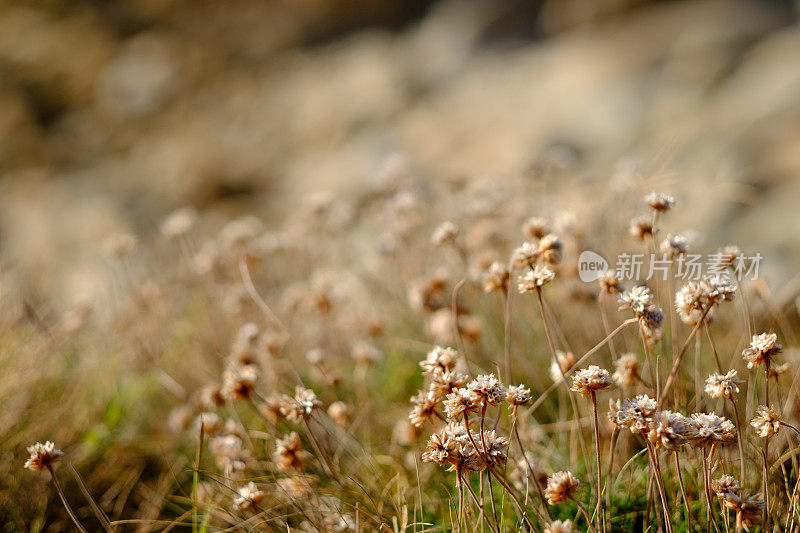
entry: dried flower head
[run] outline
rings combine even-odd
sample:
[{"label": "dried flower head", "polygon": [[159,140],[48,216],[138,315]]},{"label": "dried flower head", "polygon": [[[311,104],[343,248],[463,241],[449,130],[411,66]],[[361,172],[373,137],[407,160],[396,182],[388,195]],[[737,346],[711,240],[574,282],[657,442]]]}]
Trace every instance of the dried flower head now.
[{"label": "dried flower head", "polygon": [[382,352],[374,345],[366,341],[360,341],[355,344],[351,350],[351,357],[360,365],[369,366],[379,361],[382,357]]},{"label": "dried flower head", "polygon": [[186,206],[171,213],[161,224],[160,229],[162,236],[170,241],[184,236],[190,232],[198,217],[197,210],[190,206]]},{"label": "dried flower head", "polygon": [[435,245],[442,245],[454,242],[459,232],[459,229],[457,225],[450,221],[444,221],[435,228],[431,237],[431,242]]},{"label": "dried flower head", "polygon": [[732,267],[737,260],[742,256],[742,252],[740,248],[734,245],[727,245],[711,255],[714,259],[714,266],[718,268],[723,267]]},{"label": "dried flower head", "polygon": [[505,388],[493,373],[486,375],[480,375],[467,385],[467,389],[470,391],[474,403],[479,406],[490,405],[498,405],[504,400],[506,392]]},{"label": "dried flower head", "polygon": [[506,392],[506,401],[513,406],[524,406],[530,404],[532,400],[531,391],[522,385],[516,386],[509,386]]},{"label": "dried flower head", "polygon": [[666,238],[660,243],[659,248],[662,254],[671,259],[674,259],[686,253],[690,247],[690,243],[688,239],[681,235],[668,234]]},{"label": "dried flower head", "polygon": [[198,430],[202,427],[203,434],[211,436],[216,435],[224,429],[224,422],[215,412],[202,412],[198,414],[195,422],[195,426]]},{"label": "dried flower head", "polygon": [[437,414],[436,410],[441,401],[441,397],[431,391],[420,391],[410,399],[413,406],[408,416],[410,421],[414,427],[418,428],[422,427],[425,423],[433,419]]},{"label": "dried flower head", "polygon": [[624,310],[629,309],[636,313],[642,313],[647,306],[651,304],[653,297],[649,289],[645,286],[634,286],[631,290],[622,292],[619,297],[619,310]]},{"label": "dried flower head", "polygon": [[563,244],[557,236],[553,234],[548,234],[541,238],[538,246],[541,259],[546,263],[552,265],[556,265],[561,262],[563,249]]},{"label": "dried flower head", "polygon": [[673,207],[675,203],[675,199],[671,196],[662,193],[652,192],[645,196],[645,201],[650,207],[656,211],[661,212],[667,211]]},{"label": "dried flower head", "polygon": [[254,511],[258,511],[258,506],[264,497],[264,493],[258,489],[254,482],[249,482],[247,485],[238,489],[237,494],[233,501],[233,505],[235,509],[241,511],[245,510]]},{"label": "dried flower head", "polygon": [[724,375],[717,373],[713,373],[706,379],[705,386],[705,391],[713,398],[717,398],[722,397],[731,399],[734,393],[738,393],[739,389],[738,384],[745,382],[739,378],[736,370],[731,370]]},{"label": "dried flower head", "polygon": [[720,498],[724,498],[727,493],[736,494],[740,491],[741,488],[739,483],[733,476],[727,475],[722,475],[722,476],[711,482],[711,487],[714,493]]},{"label": "dried flower head", "polygon": [[617,383],[618,386],[623,386],[627,387],[633,385],[636,381],[640,380],[638,359],[635,353],[626,353],[620,355],[614,363],[615,371],[612,376],[613,380]]},{"label": "dried flower head", "polygon": [[556,520],[549,523],[544,529],[544,533],[577,533],[578,531],[574,526],[571,520],[560,521],[562,520]]},{"label": "dried flower head", "polygon": [[353,409],[345,403],[341,401],[335,401],[329,405],[327,412],[328,416],[337,424],[343,427],[347,426],[352,415]]},{"label": "dried flower head", "polygon": [[598,279],[602,292],[609,294],[619,294],[625,290],[616,272],[612,270],[609,270],[602,274]]},{"label": "dried flower head", "polygon": [[757,495],[747,495],[743,493],[738,494],[727,492],[723,498],[723,504],[726,508],[734,511],[737,516],[737,521],[740,521],[747,525],[754,525],[760,522],[762,518],[762,513],[766,503]]},{"label": "dried flower head", "polygon": [[663,448],[670,451],[675,451],[679,450],[680,446],[687,442],[692,429],[691,422],[682,414],[666,410],[657,412],[652,418],[648,438],[651,443],[657,448]]},{"label": "dried flower head", "polygon": [[485,431],[480,437],[475,439],[477,444],[480,448],[481,454],[493,467],[503,467],[507,461],[507,450],[509,443],[506,437],[498,436],[494,430],[489,431]]},{"label": "dried flower head", "polygon": [[573,381],[572,390],[579,393],[584,397],[588,397],[600,390],[603,390],[611,386],[612,382],[611,374],[607,370],[603,369],[596,365],[590,365],[588,368],[577,371],[572,377]]},{"label": "dried flower head", "polygon": [[572,352],[566,352],[559,350],[557,350],[550,367],[550,373],[551,379],[555,382],[560,382],[562,379],[562,373],[565,374],[572,369],[572,368],[576,363],[576,358]]},{"label": "dried flower head", "polygon": [[226,401],[223,390],[217,385],[213,384],[209,384],[202,389],[200,393],[200,404],[204,410],[213,410],[224,406]]},{"label": "dried flower head", "polygon": [[477,410],[478,406],[475,402],[475,398],[470,390],[466,389],[458,389],[447,395],[443,403],[445,409],[445,413],[448,418],[455,419],[462,417],[464,413]]},{"label": "dried flower head", "polygon": [[540,239],[549,232],[548,224],[546,219],[539,217],[531,217],[524,222],[522,226],[522,231],[525,236],[532,239]]},{"label": "dried flower head", "polygon": [[648,236],[653,236],[654,230],[651,217],[645,216],[641,216],[635,218],[630,221],[629,231],[632,237],[636,238],[638,240],[643,241]]},{"label": "dried flower head", "polygon": [[511,257],[512,265],[516,268],[524,268],[528,267],[533,268],[539,259],[540,253],[538,245],[530,242],[525,242],[514,250]]},{"label": "dried flower head", "polygon": [[223,374],[223,383],[222,388],[223,394],[226,398],[246,401],[251,397],[255,389],[255,383],[258,377],[258,368],[254,365],[245,365],[243,366],[237,366],[227,369]]},{"label": "dried flower head", "polygon": [[555,278],[555,272],[545,266],[536,265],[533,269],[528,271],[522,276],[518,277],[518,291],[522,294],[536,292],[538,288],[544,286]]},{"label": "dried flower head", "polygon": [[569,499],[573,498],[577,490],[579,483],[572,473],[568,471],[561,471],[553,474],[548,478],[547,485],[545,489],[545,496],[548,504],[553,505],[565,502]]},{"label": "dried flower head", "polygon": [[660,307],[653,305],[648,305],[642,312],[638,314],[639,322],[643,336],[650,346],[661,339],[663,332],[662,325],[665,318],[663,311]]},{"label": "dried flower head", "polygon": [[464,374],[454,371],[446,371],[444,372],[436,372],[433,377],[429,386],[429,392],[433,394],[437,399],[441,401],[450,393],[457,389],[465,387],[468,381],[468,377]]},{"label": "dried flower head", "polygon": [[302,419],[308,420],[315,409],[321,406],[322,404],[318,399],[314,391],[300,386],[296,386],[294,400],[299,408],[298,412]]},{"label": "dried flower head", "polygon": [[24,466],[30,470],[41,471],[52,468],[55,463],[64,455],[62,451],[55,448],[54,442],[47,441],[43,444],[38,442],[26,449],[30,455]]},{"label": "dried flower head", "polygon": [[510,272],[505,264],[495,260],[481,276],[483,290],[488,293],[492,292],[501,291],[505,292],[507,290],[510,276]]},{"label": "dried flower head", "polygon": [[742,352],[743,357],[748,363],[748,368],[753,368],[758,365],[764,364],[765,365],[771,364],[773,356],[781,352],[782,346],[777,343],[777,335],[774,333],[764,333],[753,336],[750,346]]},{"label": "dried flower head", "polygon": [[707,444],[726,443],[732,441],[735,435],[735,427],[731,421],[714,413],[695,413],[691,415],[692,425],[688,435],[694,446],[700,448]]},{"label": "dried flower head", "polygon": [[458,358],[458,351],[448,347],[435,346],[427,355],[425,360],[419,363],[424,375],[431,376],[438,372],[446,372],[454,369]]},{"label": "dried flower head", "polygon": [[657,401],[646,395],[639,395],[633,398],[624,400],[620,405],[619,399],[615,402],[610,402],[610,407],[608,415],[610,421],[620,428],[627,428],[633,433],[642,433],[648,431],[651,426],[653,416],[656,414],[658,407]]},{"label": "dried flower head", "polygon": [[302,443],[299,436],[295,431],[290,433],[282,438],[276,439],[273,459],[279,469],[285,471],[294,470],[301,471],[303,466],[303,460],[308,454],[302,450]]},{"label": "dried flower head", "polygon": [[779,431],[781,423],[781,415],[775,408],[761,405],[756,408],[756,415],[751,422],[751,426],[755,428],[756,433],[762,438],[768,438],[776,435]]}]

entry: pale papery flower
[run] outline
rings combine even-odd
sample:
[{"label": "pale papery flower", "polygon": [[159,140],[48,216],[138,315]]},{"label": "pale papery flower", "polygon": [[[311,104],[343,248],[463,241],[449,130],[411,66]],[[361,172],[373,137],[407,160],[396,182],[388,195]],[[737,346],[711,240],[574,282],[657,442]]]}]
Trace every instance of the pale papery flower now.
[{"label": "pale papery flower", "polygon": [[549,233],[548,223],[546,219],[539,217],[531,217],[524,222],[522,226],[522,231],[525,236],[532,239],[540,239]]},{"label": "pale papery flower", "polygon": [[574,526],[572,520],[556,520],[549,523],[544,529],[544,533],[578,533],[578,530]]},{"label": "pale papery flower", "polygon": [[651,304],[653,297],[648,287],[644,286],[636,286],[631,289],[620,294],[619,299],[619,310],[629,309],[636,313],[640,313],[644,311],[646,307]]},{"label": "pale papery flower", "polygon": [[258,368],[254,365],[245,365],[243,366],[235,366],[228,369],[223,373],[222,393],[226,398],[245,401],[250,399],[255,390],[255,383],[259,375]]},{"label": "pale papery flower", "polygon": [[681,445],[687,443],[693,429],[690,421],[682,414],[666,410],[655,413],[651,419],[650,426],[647,436],[650,442],[657,448],[663,448],[670,451],[678,451]]},{"label": "pale papery flower", "polygon": [[436,415],[436,410],[441,401],[441,397],[431,391],[418,391],[410,400],[413,406],[408,416],[409,420],[415,427],[420,428],[427,422],[431,421]]},{"label": "pale papery flower", "polygon": [[203,434],[210,436],[216,435],[224,429],[224,423],[218,414],[211,412],[202,412],[197,415],[195,426],[199,432],[202,425]]},{"label": "pale papery flower", "polygon": [[481,276],[483,290],[488,293],[507,290],[510,277],[510,273],[507,266],[503,263],[495,260]]},{"label": "pale papery flower", "polygon": [[713,398],[725,397],[732,400],[733,394],[740,392],[738,384],[745,382],[738,377],[738,372],[732,369],[725,374],[713,373],[705,380],[705,391]]},{"label": "pale papery flower", "polygon": [[573,382],[571,389],[586,398],[597,392],[605,389],[611,386],[613,382],[610,374],[607,370],[603,369],[596,365],[590,365],[588,368],[579,370],[573,374],[572,378]]},{"label": "pale papery flower", "polygon": [[732,441],[735,435],[735,426],[731,421],[714,413],[695,413],[691,415],[691,427],[688,436],[694,446],[700,448],[708,444],[722,444]]},{"label": "pale papery flower", "polygon": [[437,371],[433,376],[429,386],[429,390],[438,400],[442,400],[450,393],[457,389],[465,387],[469,379],[467,375],[454,371],[444,371],[446,372]]},{"label": "pale papery flower", "polygon": [[163,237],[169,240],[177,239],[184,236],[190,232],[198,217],[198,213],[196,209],[190,206],[185,206],[173,212],[165,218],[160,227],[160,231]]},{"label": "pale papery flower", "polygon": [[631,386],[641,379],[639,373],[639,365],[637,355],[633,353],[626,353],[620,355],[614,363],[615,371],[612,376],[613,380],[617,383],[618,386]]},{"label": "pale papery flower", "polygon": [[55,448],[55,444],[51,441],[47,441],[43,444],[38,442],[26,449],[30,455],[29,459],[25,462],[24,467],[31,470],[38,471],[42,471],[53,468],[54,464],[59,461],[64,454],[61,450]]},{"label": "pale papery flower", "polygon": [[727,475],[722,475],[722,476],[711,482],[711,488],[718,498],[724,498],[727,493],[738,494],[741,488],[739,483],[733,476]]},{"label": "pale papery flower", "polygon": [[561,262],[563,249],[563,244],[557,236],[553,234],[548,234],[540,239],[538,247],[539,249],[541,259],[546,263],[552,265],[556,265]]},{"label": "pale papery flower", "polygon": [[532,401],[531,390],[521,385],[516,386],[509,386],[506,391],[506,401],[513,406],[522,406],[529,405]]},{"label": "pale papery flower", "polygon": [[459,232],[459,229],[457,225],[450,221],[444,221],[434,229],[431,238],[431,242],[435,245],[442,245],[454,242]]},{"label": "pale papery flower", "polygon": [[658,404],[656,400],[645,394],[622,401],[610,402],[610,407],[608,415],[610,421],[620,428],[624,428],[628,429],[633,433],[642,433],[647,431],[651,428],[652,419],[655,415],[658,409]]},{"label": "pale papery flower", "polygon": [[645,201],[650,207],[656,211],[663,212],[667,211],[673,207],[675,203],[674,197],[667,195],[663,193],[659,193],[654,191],[645,196]]},{"label": "pale papery flower", "polygon": [[621,293],[625,290],[617,273],[612,270],[610,270],[603,273],[598,279],[602,292],[609,294],[617,294]]},{"label": "pale papery flower", "polygon": [[447,395],[443,403],[446,416],[452,419],[457,419],[462,417],[466,413],[477,410],[479,406],[475,401],[475,398],[469,389],[458,389]]},{"label": "pale papery flower", "polygon": [[555,278],[555,272],[546,266],[537,265],[532,270],[528,270],[524,275],[518,277],[518,290],[520,294],[536,292],[540,288],[547,284]]},{"label": "pale papery flower", "polygon": [[773,356],[781,352],[782,346],[777,341],[777,335],[774,333],[764,333],[752,336],[751,345],[742,352],[743,357],[748,363],[748,368],[753,368],[756,366],[764,364],[771,364]]},{"label": "pale papery flower", "polygon": [[505,388],[499,380],[495,377],[493,373],[478,376],[466,386],[472,396],[473,402],[477,405],[481,406],[490,405],[498,405],[504,400],[506,393]]},{"label": "pale papery flower", "polygon": [[631,219],[629,227],[629,232],[631,236],[638,240],[643,241],[648,235],[652,237],[654,230],[652,223],[652,218],[648,216],[641,216]]},{"label": "pale papery flower", "polygon": [[572,473],[568,471],[562,471],[552,474],[548,479],[544,493],[547,501],[549,505],[554,505],[566,502],[568,499],[573,498],[577,490],[579,483]]},{"label": "pale papery flower", "polygon": [[516,268],[533,268],[536,264],[540,256],[540,253],[538,245],[530,242],[525,242],[513,251],[511,257],[511,263]]},{"label": "pale papery flower", "polygon": [[764,438],[774,437],[779,432],[781,423],[781,415],[775,408],[762,405],[756,408],[756,415],[751,422],[751,425],[755,430],[759,437]]},{"label": "pale papery flower", "polygon": [[566,352],[559,350],[557,350],[550,367],[550,373],[551,379],[555,382],[560,382],[562,379],[562,371],[564,375],[571,370],[576,363],[576,358],[572,352]]},{"label": "pale papery flower", "polygon": [[681,235],[668,234],[666,238],[660,243],[659,248],[662,254],[663,254],[672,260],[686,253],[690,247],[690,243],[688,239]]},{"label": "pale papery flower", "polygon": [[233,505],[235,509],[240,511],[247,510],[254,511],[258,510],[258,506],[265,496],[252,481],[246,485],[238,489],[233,501]]},{"label": "pale papery flower", "polygon": [[279,469],[284,471],[295,470],[300,471],[303,467],[303,461],[309,454],[302,449],[302,443],[297,432],[292,432],[283,437],[275,440],[275,450],[273,454],[273,459]]},{"label": "pale papery flower", "polygon": [[762,519],[765,503],[760,497],[760,495],[747,495],[743,493],[737,494],[729,492],[724,494],[723,505],[728,509],[732,510],[741,516],[742,522],[746,525],[751,526],[759,523]]},{"label": "pale papery flower", "polygon": [[475,440],[484,458],[494,467],[503,467],[507,461],[507,450],[509,443],[506,437],[498,436],[494,430],[486,431]]},{"label": "pale papery flower", "polygon": [[449,371],[453,370],[458,359],[458,352],[452,348],[447,347],[435,346],[427,355],[425,360],[421,361],[419,365],[422,369],[425,375],[430,376],[439,371]]}]

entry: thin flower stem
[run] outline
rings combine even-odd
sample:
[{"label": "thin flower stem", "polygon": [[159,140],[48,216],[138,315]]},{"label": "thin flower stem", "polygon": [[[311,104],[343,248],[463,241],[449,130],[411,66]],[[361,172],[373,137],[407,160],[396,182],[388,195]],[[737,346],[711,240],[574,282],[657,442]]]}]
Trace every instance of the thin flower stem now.
[{"label": "thin flower stem", "polygon": [[592,533],[595,533],[595,530],[592,524],[591,518],[583,504],[578,500],[572,496],[569,496],[569,499],[573,501],[579,508],[583,515],[587,523],[589,531]]},{"label": "thin flower stem", "polygon": [[468,492],[471,496],[473,500],[480,510],[482,516],[484,520],[491,530],[496,532],[499,531],[498,527],[490,521],[489,516],[485,512],[485,508],[484,504],[480,501],[469,483],[469,481],[465,479],[462,479],[461,483],[467,487]]},{"label": "thin flower stem", "polygon": [[596,484],[597,488],[596,495],[597,499],[596,508],[596,513],[598,524],[605,532],[605,520],[604,511],[602,503],[602,487],[601,464],[600,446],[599,423],[596,395],[595,391],[591,389],[591,399],[594,422],[594,431],[596,458]]},{"label": "thin flower stem", "polygon": [[667,396],[677,374],[681,361],[687,350],[692,339],[696,334],[699,328],[712,306],[708,305],[697,324],[696,324],[684,343],[676,358],[674,363],[660,396],[659,403],[662,403]]},{"label": "thin flower stem", "polygon": [[[485,415],[487,406],[487,402],[484,402],[482,408],[480,423],[480,430],[481,442],[487,464],[489,458],[485,438],[484,426],[485,422]],[[494,519],[496,523],[499,523],[494,497],[493,486],[491,476],[489,476],[488,481],[490,502]]]},{"label": "thin flower stem", "polygon": [[524,449],[519,433],[517,425],[517,406],[514,406],[512,412],[512,433],[515,437],[528,470],[528,476],[532,477],[543,506],[549,519],[552,520],[552,515],[547,504],[543,489],[529,461]]},{"label": "thin flower stem", "polygon": [[740,479],[743,484],[745,481],[745,468],[742,435],[740,424],[740,418],[737,405],[735,401],[732,396],[728,396],[733,406],[736,421],[737,439],[739,455],[740,465]]},{"label": "thin flower stem", "polygon": [[676,450],[674,456],[676,465],[676,469],[682,496],[684,503],[686,514],[687,527],[687,531],[692,531],[692,519],[690,507],[687,495],[685,486],[682,475],[679,454]]},{"label": "thin flower stem", "polygon": [[[762,521],[764,525],[764,531],[769,531],[770,513],[769,477],[769,435],[764,439],[763,454],[764,465],[763,482],[763,487],[765,502]],[[765,404],[768,410],[770,406],[769,381],[770,361],[768,357],[765,360]]]},{"label": "thin flower stem", "polygon": [[672,533],[673,529],[670,512],[668,506],[658,457],[654,447],[648,440],[646,435],[643,435],[647,446],[651,461],[651,467],[652,467],[662,505],[665,525],[667,533]]},{"label": "thin flower stem", "polygon": [[83,533],[89,533],[80,522],[69,504],[61,487],[57,477],[53,468],[48,463],[47,468],[50,473],[57,492],[68,514],[78,529]]}]

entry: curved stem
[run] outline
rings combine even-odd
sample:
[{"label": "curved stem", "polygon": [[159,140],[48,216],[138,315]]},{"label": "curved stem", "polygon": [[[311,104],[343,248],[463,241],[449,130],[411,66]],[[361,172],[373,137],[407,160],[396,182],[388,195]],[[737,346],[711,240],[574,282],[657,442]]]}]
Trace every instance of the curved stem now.
[{"label": "curved stem", "polygon": [[78,519],[71,507],[67,501],[54,470],[49,464],[47,468],[51,475],[55,488],[68,514],[78,529],[83,533],[88,533]]}]

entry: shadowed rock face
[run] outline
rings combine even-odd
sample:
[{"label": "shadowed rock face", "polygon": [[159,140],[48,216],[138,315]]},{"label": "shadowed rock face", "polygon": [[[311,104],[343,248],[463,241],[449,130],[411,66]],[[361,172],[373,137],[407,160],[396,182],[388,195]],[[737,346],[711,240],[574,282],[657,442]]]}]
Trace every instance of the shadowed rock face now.
[{"label": "shadowed rock face", "polygon": [[[577,171],[569,175],[603,179],[631,157],[643,162],[648,174],[669,183],[676,193],[689,185],[714,203],[687,207],[686,227],[710,227],[715,240],[751,244],[754,220],[783,226],[797,223],[798,170],[800,67],[794,58],[800,35],[785,4],[713,1],[670,3],[573,2],[537,4],[473,2],[358,2],[259,2],[239,0],[196,7],[195,3],[128,2],[2,6],[0,16],[0,167],[5,186],[0,204],[3,253],[19,258],[25,268],[53,277],[69,276],[76,257],[89,256],[110,233],[148,227],[149,220],[185,203],[230,214],[257,209],[266,219],[279,220],[312,189],[347,194],[369,180],[392,154],[403,153],[425,177],[500,176],[526,171],[540,164],[541,155],[569,161]],[[782,233],[759,238],[758,245],[797,258],[795,236]]]}]

